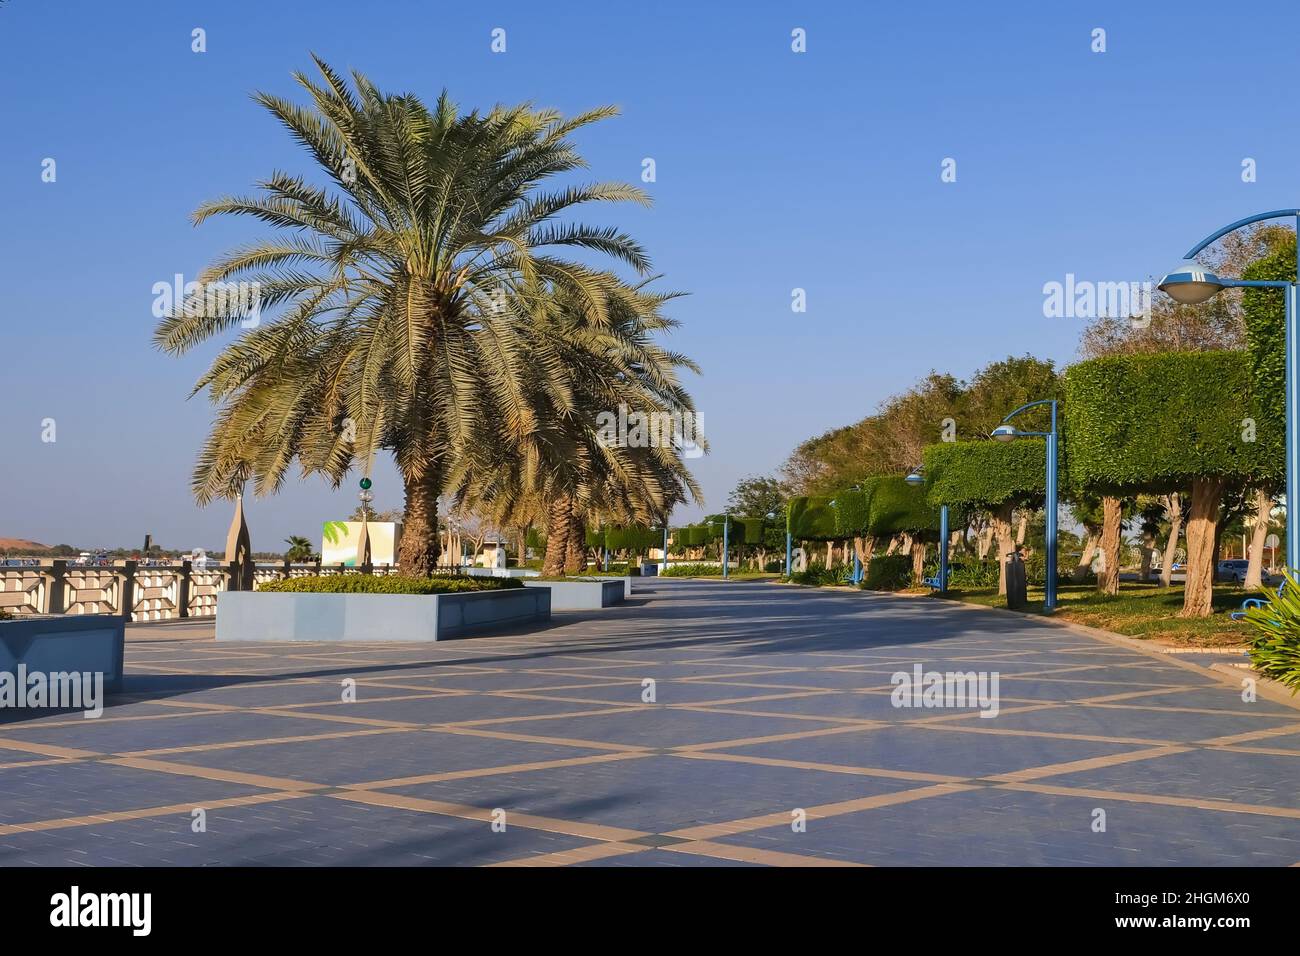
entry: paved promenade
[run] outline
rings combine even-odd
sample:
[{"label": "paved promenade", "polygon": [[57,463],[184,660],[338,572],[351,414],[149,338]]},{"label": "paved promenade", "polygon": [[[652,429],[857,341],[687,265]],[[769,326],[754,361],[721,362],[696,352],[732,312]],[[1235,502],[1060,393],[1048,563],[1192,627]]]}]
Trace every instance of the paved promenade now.
[{"label": "paved promenade", "polygon": [[[653,579],[640,582],[632,603],[600,613],[559,615],[546,631],[430,644],[217,645],[199,627],[134,628],[127,652],[127,690],[96,720],[61,713],[0,723],[0,865],[412,865],[926,865],[930,864],[1289,865],[1300,863],[1300,709],[1263,699],[1247,704],[1228,677],[1040,622],[918,598]],[[982,718],[980,707],[894,707],[891,675],[926,671],[997,673],[997,716]]]}]

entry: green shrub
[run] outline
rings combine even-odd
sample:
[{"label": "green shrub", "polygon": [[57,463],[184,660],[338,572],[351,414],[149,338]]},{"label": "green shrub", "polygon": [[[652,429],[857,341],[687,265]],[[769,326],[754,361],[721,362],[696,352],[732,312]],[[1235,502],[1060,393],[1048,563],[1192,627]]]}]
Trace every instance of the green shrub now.
[{"label": "green shrub", "polygon": [[887,591],[904,589],[911,585],[912,569],[912,560],[910,555],[883,555],[872,558],[868,564],[862,586],[866,589]]},{"label": "green shrub", "polygon": [[431,594],[485,591],[524,587],[520,580],[511,578],[460,576],[446,575],[422,578],[393,575],[330,575],[326,576],[307,576],[263,583],[257,588],[261,592],[408,594],[426,595]]},{"label": "green shrub", "polygon": [[848,568],[837,568],[827,569],[819,565],[809,566],[806,571],[793,573],[790,578],[791,583],[808,586],[833,586],[847,583],[850,573]]},{"label": "green shrub", "polygon": [[1300,691],[1300,585],[1287,570],[1280,595],[1270,592],[1262,606],[1249,608],[1245,613],[1246,620],[1255,628],[1256,636],[1251,645],[1249,653],[1253,665],[1262,675],[1291,688],[1294,694]]},{"label": "green shrub", "polygon": [[721,575],[721,566],[701,563],[675,563],[669,565],[667,569],[661,569],[660,576],[679,577],[716,576]]},{"label": "green shrub", "polygon": [[[972,557],[950,560],[949,564],[948,587],[954,589],[979,589],[992,587],[996,588],[999,581],[999,567],[996,560],[982,560]],[[939,572],[939,563],[936,556],[925,565],[924,576],[932,578],[937,577]]]}]

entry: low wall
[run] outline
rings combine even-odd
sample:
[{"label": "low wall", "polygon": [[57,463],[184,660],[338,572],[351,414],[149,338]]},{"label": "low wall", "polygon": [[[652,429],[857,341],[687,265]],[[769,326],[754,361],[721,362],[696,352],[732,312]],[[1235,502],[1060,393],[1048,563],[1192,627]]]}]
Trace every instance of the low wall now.
[{"label": "low wall", "polygon": [[531,590],[549,589],[551,596],[551,609],[556,610],[592,610],[610,606],[624,601],[627,593],[627,578],[615,578],[563,581],[524,581],[525,588]]},{"label": "low wall", "polygon": [[454,638],[516,624],[540,622],[550,620],[550,593],[521,588],[504,590],[430,595],[277,592],[225,592],[219,597],[216,634],[217,641],[336,641],[340,642],[433,641]]},{"label": "low wall", "polygon": [[110,614],[87,614],[74,616],[38,617],[0,622],[0,671],[15,673],[18,665],[23,663],[29,673],[87,672],[103,674],[104,687],[109,693],[122,690],[125,616]]}]

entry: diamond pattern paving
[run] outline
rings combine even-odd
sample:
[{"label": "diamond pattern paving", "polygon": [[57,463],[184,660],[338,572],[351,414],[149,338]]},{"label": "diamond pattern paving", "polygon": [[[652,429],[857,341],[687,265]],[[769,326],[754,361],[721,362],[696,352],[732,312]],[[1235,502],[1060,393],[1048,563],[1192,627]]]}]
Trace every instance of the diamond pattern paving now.
[{"label": "diamond pattern paving", "polygon": [[[218,645],[210,640],[170,640],[168,625],[134,628],[127,652],[127,688],[95,721],[68,713],[12,712],[0,715],[0,865],[575,865],[579,866],[1053,864],[1094,865],[1293,865],[1300,855],[1300,709],[1270,700],[1243,702],[1235,678],[1066,627],[917,598],[739,583],[640,581],[632,602],[599,613],[559,614],[548,629],[433,644]],[[927,672],[997,672],[998,716],[982,717],[977,706],[895,708],[890,677],[919,665]]]}]

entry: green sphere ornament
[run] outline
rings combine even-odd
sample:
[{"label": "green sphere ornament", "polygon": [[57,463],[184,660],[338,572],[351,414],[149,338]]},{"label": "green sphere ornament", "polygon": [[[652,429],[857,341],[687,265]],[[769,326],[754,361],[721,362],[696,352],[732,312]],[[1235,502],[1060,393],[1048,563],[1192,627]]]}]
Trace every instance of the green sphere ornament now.
[{"label": "green sphere ornament", "polygon": [[359,485],[362,490],[368,490],[372,487],[372,483],[371,478],[365,477],[360,480]]}]

